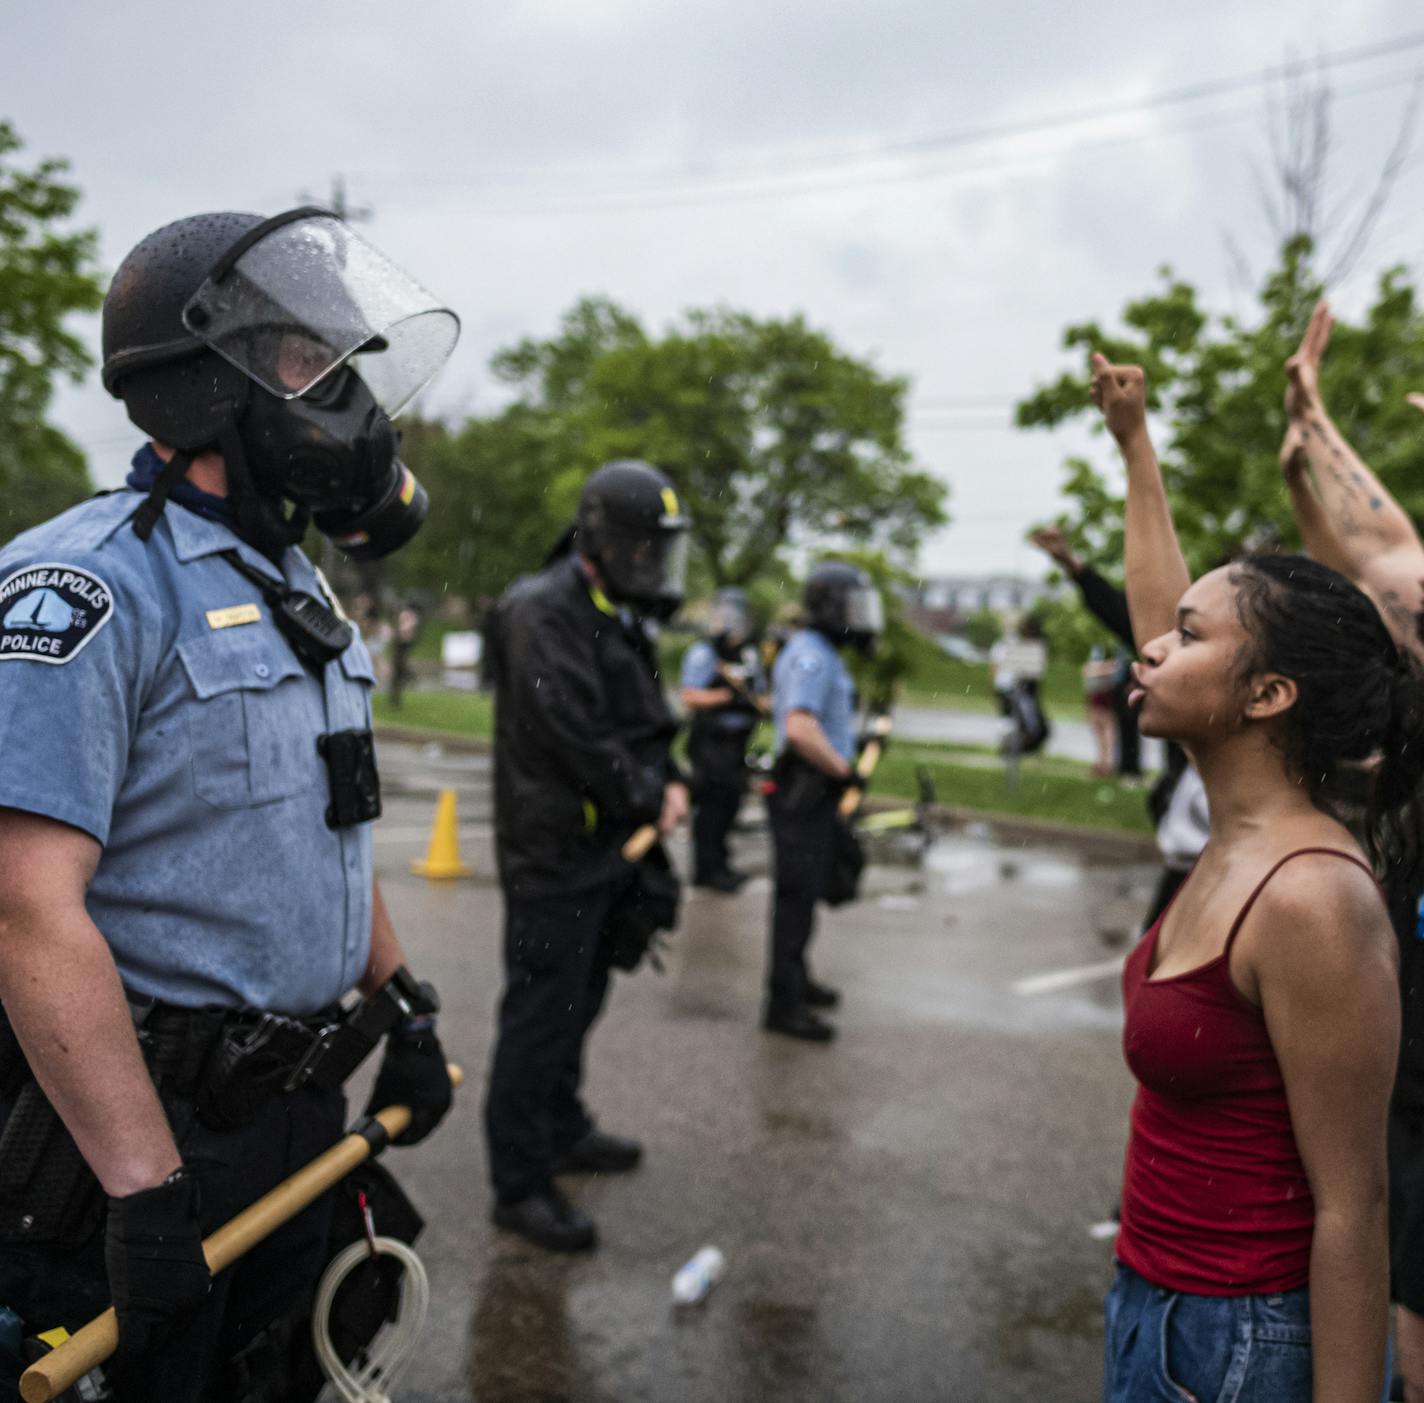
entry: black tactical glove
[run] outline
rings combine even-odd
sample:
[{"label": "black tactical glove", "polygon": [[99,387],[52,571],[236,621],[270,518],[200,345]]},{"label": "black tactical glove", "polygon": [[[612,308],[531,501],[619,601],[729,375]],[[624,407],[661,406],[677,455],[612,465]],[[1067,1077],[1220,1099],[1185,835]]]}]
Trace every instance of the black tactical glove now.
[{"label": "black tactical glove", "polygon": [[119,1342],[113,1362],[118,1373],[133,1368],[202,1305],[212,1281],[202,1248],[197,1180],[181,1168],[160,1186],[109,1200],[105,1244],[105,1260],[112,1301],[118,1317]]},{"label": "black tactical glove", "polygon": [[451,1106],[453,1093],[444,1052],[434,1031],[433,1018],[418,1017],[387,1035],[386,1051],[365,1111],[367,1116],[393,1105],[405,1105],[411,1109],[410,1126],[392,1142],[398,1145],[413,1145],[424,1139],[436,1128]]}]

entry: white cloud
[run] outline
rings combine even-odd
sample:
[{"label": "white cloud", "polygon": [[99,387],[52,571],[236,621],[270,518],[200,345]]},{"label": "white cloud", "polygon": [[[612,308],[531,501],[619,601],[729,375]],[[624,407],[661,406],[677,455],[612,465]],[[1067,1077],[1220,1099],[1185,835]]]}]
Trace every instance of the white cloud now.
[{"label": "white cloud", "polygon": [[[1278,7],[1221,0],[1136,12],[1125,22],[1098,7],[889,0],[874,6],[818,0],[691,0],[673,7],[626,0],[540,0],[529,6],[473,6],[454,0],[405,7],[257,2],[232,9],[135,0],[74,20],[61,6],[21,6],[7,20],[7,41],[29,60],[7,72],[7,110],[34,152],[69,154],[110,267],[147,230],[176,215],[214,207],[279,208],[346,171],[353,202],[376,207],[369,235],[462,313],[466,339],[433,395],[443,409],[489,406],[488,354],[521,335],[548,332],[576,296],[604,291],[659,326],[688,306],[726,303],[764,314],[801,311],[848,348],[915,380],[919,396],[983,397],[1003,408],[914,414],[914,450],[953,483],[958,523],[926,550],[928,568],[1037,567],[1019,540],[1028,521],[1054,512],[1060,450],[1052,437],[1010,432],[1008,402],[1059,368],[1059,331],[1070,320],[1111,317],[1169,261],[1223,306],[1228,294],[1221,233],[1230,228],[1266,258],[1245,155],[1259,145],[1258,92],[851,166],[831,162],[838,153],[1123,101],[1279,63],[1288,44],[1307,54],[1410,32],[1418,21],[1406,0],[1305,8],[1283,30]],[[122,470],[128,431],[95,380],[61,399],[62,418],[93,451],[96,475],[111,482]],[[1397,96],[1340,102],[1341,169],[1364,168],[1387,141]],[[1423,231],[1417,171],[1381,229],[1376,262],[1412,256]],[[707,177],[740,184],[805,165],[815,192],[708,201],[688,188]],[[1341,86],[1400,68],[1408,59],[1341,74]]]}]

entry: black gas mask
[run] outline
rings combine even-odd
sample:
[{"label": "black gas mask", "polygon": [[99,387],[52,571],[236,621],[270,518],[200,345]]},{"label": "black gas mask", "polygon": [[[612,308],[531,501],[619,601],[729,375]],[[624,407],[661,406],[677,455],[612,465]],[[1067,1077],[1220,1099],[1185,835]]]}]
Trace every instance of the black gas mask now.
[{"label": "black gas mask", "polygon": [[344,553],[357,561],[385,557],[408,542],[424,522],[428,511],[428,495],[410,471],[397,457],[399,434],[362,379],[348,366],[342,366],[299,398],[284,401],[256,389],[237,424],[237,432],[257,496],[269,502],[283,498],[295,505],[294,519],[306,517]]},{"label": "black gas mask", "polygon": [[458,319],[331,213],[305,207],[270,219],[238,214],[200,215],[159,229],[130,253],[115,276],[104,309],[104,383],[127,404],[132,421],[176,451],[133,523],[142,536],[151,532],[166,499],[196,453],[216,447],[227,469],[229,502],[239,533],[274,559],[302,538],[310,522],[358,561],[379,558],[403,546],[418,530],[428,511],[427,495],[397,456],[398,435],[391,421],[447,360],[458,336]]}]

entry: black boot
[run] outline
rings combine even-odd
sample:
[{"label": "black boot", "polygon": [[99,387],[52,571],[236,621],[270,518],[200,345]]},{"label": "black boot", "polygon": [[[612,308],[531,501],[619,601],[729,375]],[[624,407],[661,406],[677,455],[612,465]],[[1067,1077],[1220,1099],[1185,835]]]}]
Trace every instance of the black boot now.
[{"label": "black boot", "polygon": [[807,1041],[825,1043],[831,1041],[836,1035],[836,1028],[819,1017],[805,1004],[782,1007],[768,1007],[763,1024],[764,1030]]},{"label": "black boot", "polygon": [[592,1129],[579,1140],[561,1150],[555,1150],[553,1171],[557,1174],[592,1173],[618,1173],[635,1169],[642,1157],[642,1146],[635,1140]]},{"label": "black boot", "polygon": [[808,976],[805,981],[803,991],[805,1003],[812,1008],[832,1009],[838,1007],[841,1001],[841,995],[839,991],[831,987],[816,982]]},{"label": "black boot", "polygon": [[713,890],[725,894],[733,894],[740,890],[748,879],[745,874],[734,872],[728,868],[706,876],[694,882],[694,887]]},{"label": "black boot", "polygon": [[519,1234],[536,1245],[549,1251],[566,1252],[592,1250],[597,1244],[597,1232],[594,1223],[554,1187],[508,1204],[496,1203],[491,1218],[497,1227]]}]

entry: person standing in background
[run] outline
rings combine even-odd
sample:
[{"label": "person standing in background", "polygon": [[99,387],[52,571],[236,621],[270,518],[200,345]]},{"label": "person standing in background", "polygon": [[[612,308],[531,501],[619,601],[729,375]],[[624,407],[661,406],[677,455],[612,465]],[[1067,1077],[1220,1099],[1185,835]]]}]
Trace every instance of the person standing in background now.
[{"label": "person standing in background", "polygon": [[1094,645],[1089,658],[1082,668],[1085,708],[1096,749],[1096,758],[1091,771],[1096,777],[1106,777],[1113,773],[1114,730],[1113,697],[1117,668],[1115,661],[1104,658],[1102,646]]},{"label": "person standing in background", "polygon": [[883,628],[883,602],[865,573],[845,561],[826,561],[810,570],[804,592],[805,625],[791,636],[776,661],[773,676],[773,703],[778,751],[769,801],[775,865],[765,1030],[808,1041],[828,1042],[837,1030],[816,1012],[838,1006],[840,993],[810,977],[805,955],[814,931],[816,903],[824,899],[831,879],[838,800],[855,776],[855,684],[839,650],[848,646],[869,653]]},{"label": "person standing in background", "polygon": [[750,735],[767,709],[765,678],[752,637],[751,616],[745,592],[735,587],[717,591],[708,619],[708,637],[693,644],[684,656],[681,672],[681,703],[692,716],[688,740],[693,811],[694,885],[730,894],[740,889],[747,877],[731,868],[727,838],[736,818],[746,786],[746,758]]},{"label": "person standing in background", "polygon": [[670,754],[677,726],[665,700],[648,621],[671,614],[682,599],[689,523],[667,478],[646,462],[621,460],[603,465],[584,483],[576,523],[542,571],[512,583],[494,610],[486,637],[495,692],[495,840],[505,911],[505,982],[484,1110],[496,1225],[551,1251],[589,1250],[597,1244],[596,1226],[554,1183],[558,1174],[626,1172],[643,1157],[639,1142],[598,1128],[581,1097],[584,1046],[604,1004],[616,953],[609,917],[635,875],[622,846],[644,824],[668,835],[687,816],[688,792]]}]

